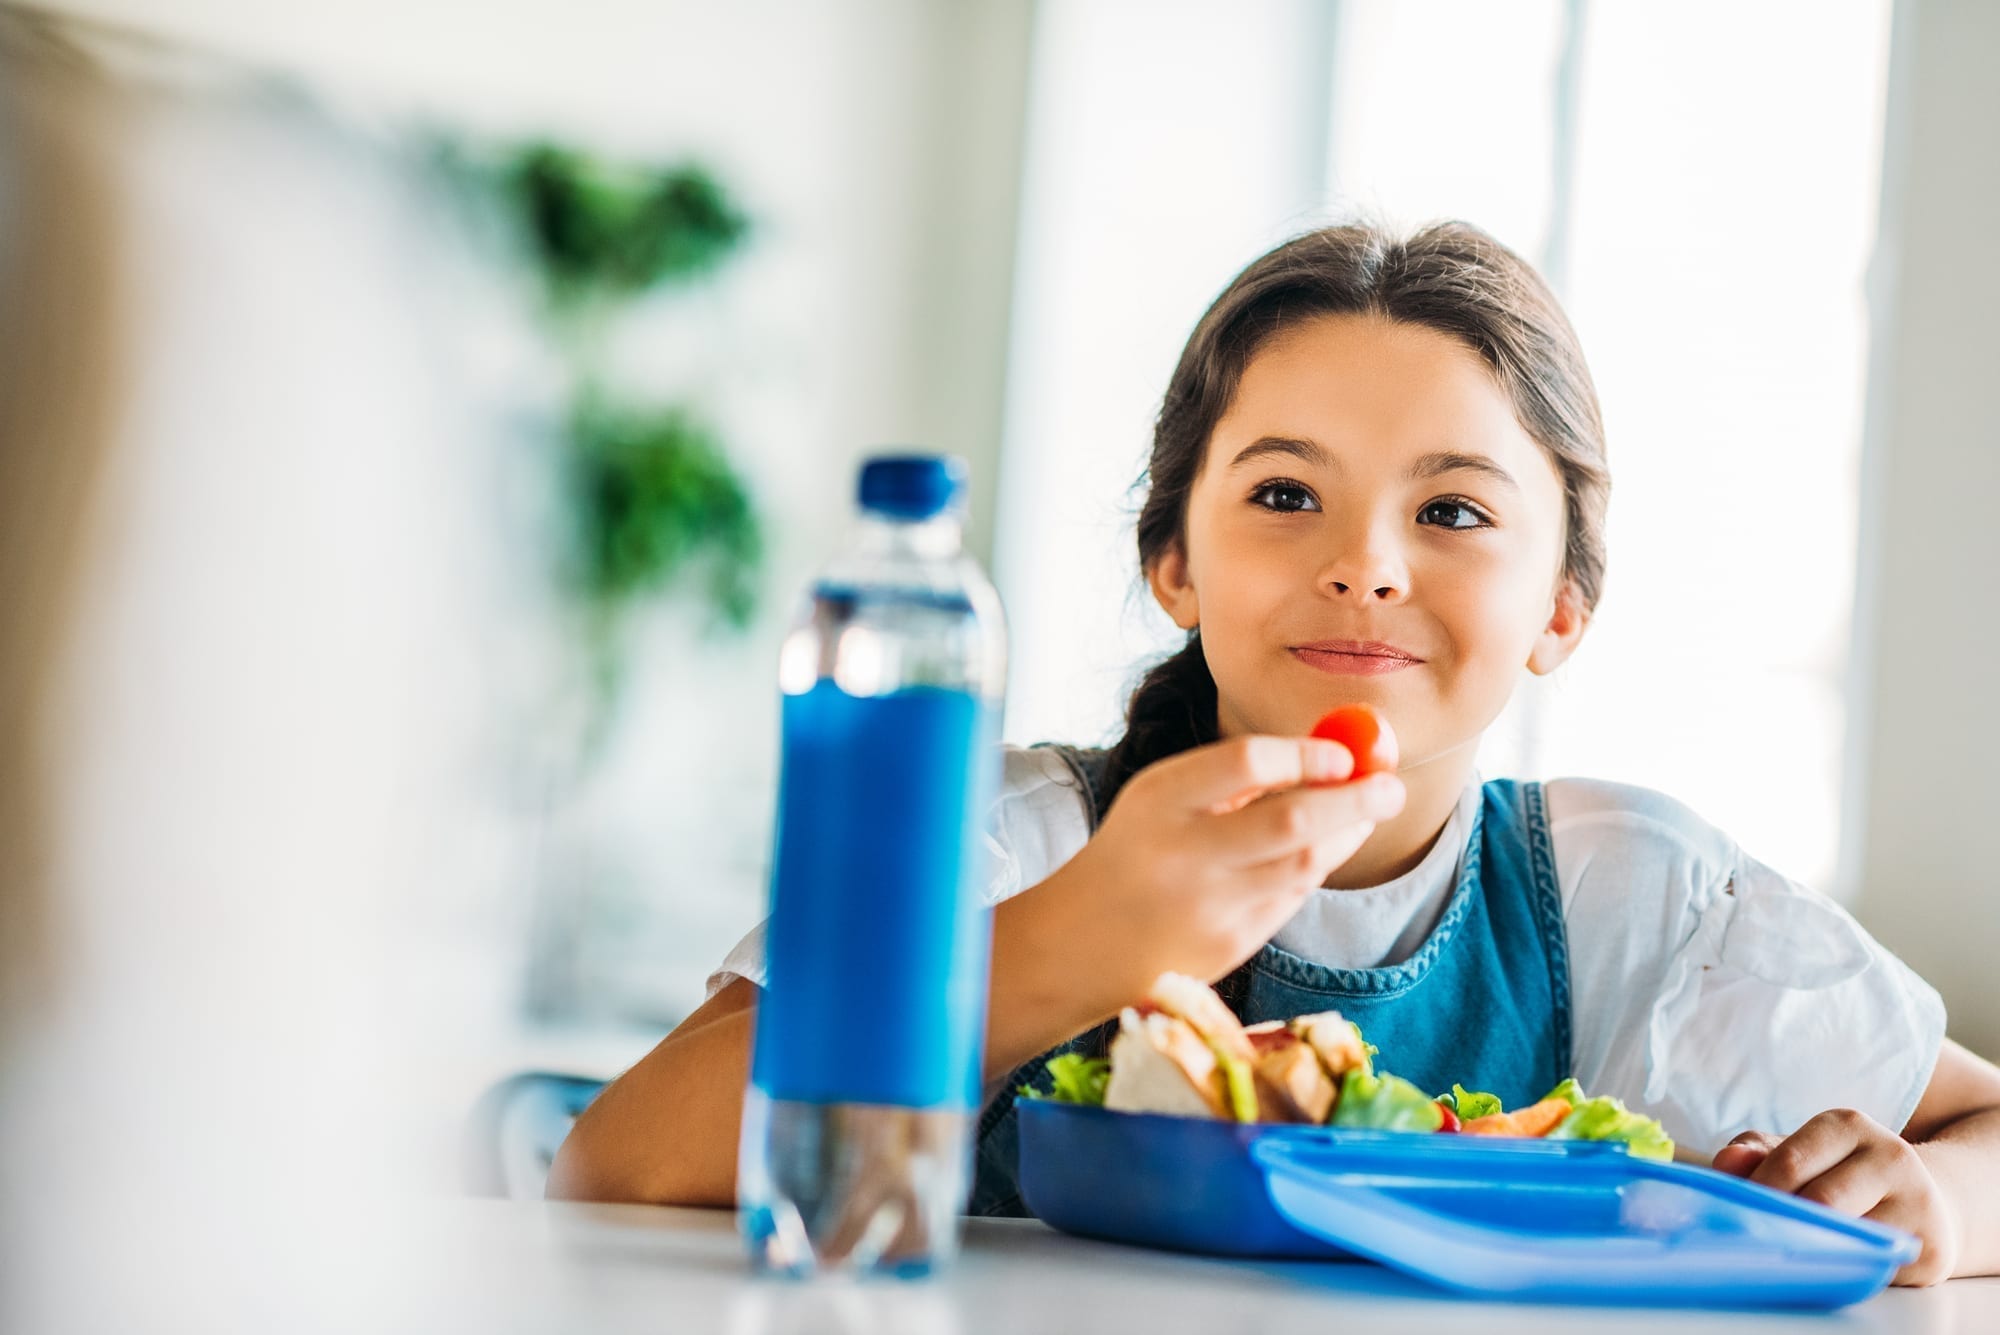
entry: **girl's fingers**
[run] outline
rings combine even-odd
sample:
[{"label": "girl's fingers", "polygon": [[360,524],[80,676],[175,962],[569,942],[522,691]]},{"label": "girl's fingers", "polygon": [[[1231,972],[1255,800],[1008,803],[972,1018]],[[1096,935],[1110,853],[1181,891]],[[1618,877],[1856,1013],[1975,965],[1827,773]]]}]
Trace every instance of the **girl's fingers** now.
[{"label": "girl's fingers", "polygon": [[1320,739],[1255,735],[1229,739],[1179,754],[1154,766],[1170,800],[1187,811],[1204,813],[1237,808],[1263,794],[1308,784],[1340,782],[1352,774],[1353,756],[1340,744]]},{"label": "girl's fingers", "polygon": [[1730,1145],[1719,1150],[1714,1157],[1712,1165],[1716,1170],[1746,1179],[1764,1159],[1767,1152],[1750,1146]]},{"label": "girl's fingers", "polygon": [[1247,895],[1276,895],[1291,900],[1295,911],[1299,899],[1321,884],[1330,872],[1350,859],[1374,830],[1374,823],[1364,822],[1344,829],[1328,837],[1300,847],[1275,858],[1243,869],[1240,885]]},{"label": "girl's fingers", "polygon": [[1747,1131],[1737,1136],[1715,1154],[1712,1166],[1720,1171],[1741,1177],[1748,1177],[1778,1143],[1780,1138],[1762,1131]]},{"label": "girl's fingers", "polygon": [[1392,775],[1372,775],[1360,781],[1321,788],[1299,788],[1260,797],[1237,811],[1209,818],[1217,854],[1240,866],[1253,866],[1311,854],[1314,848],[1329,849],[1337,844],[1345,848],[1328,868],[1350,856],[1376,824],[1400,812],[1405,795],[1401,781]]},{"label": "girl's fingers", "polygon": [[1796,1132],[1772,1148],[1750,1174],[1750,1180],[1792,1194],[1845,1160],[1860,1143],[1867,1119],[1860,1113],[1849,1110],[1834,1110],[1819,1114],[1809,1120]]},{"label": "girl's fingers", "polygon": [[1353,854],[1351,849],[1344,852],[1330,847],[1324,854],[1306,850],[1269,862],[1244,869],[1235,883],[1241,896],[1243,908],[1265,925],[1261,935],[1267,939],[1296,912],[1310,892],[1320,884],[1331,869]]},{"label": "girl's fingers", "polygon": [[1859,1217],[1874,1211],[1888,1195],[1892,1185],[1883,1157],[1863,1148],[1799,1187],[1796,1194],[1848,1215]]}]

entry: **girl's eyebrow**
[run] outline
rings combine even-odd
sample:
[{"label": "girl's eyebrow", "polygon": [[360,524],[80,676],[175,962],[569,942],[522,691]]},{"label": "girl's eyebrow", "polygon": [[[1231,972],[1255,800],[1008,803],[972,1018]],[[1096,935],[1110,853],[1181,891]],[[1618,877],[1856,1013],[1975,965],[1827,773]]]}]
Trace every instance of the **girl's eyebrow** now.
[{"label": "girl's eyebrow", "polygon": [[1470,471],[1481,475],[1496,483],[1516,492],[1520,489],[1512,476],[1496,461],[1486,456],[1453,451],[1438,451],[1425,454],[1413,463],[1407,474],[1411,480],[1436,477],[1450,472]]},{"label": "girl's eyebrow", "polygon": [[1229,465],[1234,469],[1258,458],[1273,455],[1282,455],[1297,458],[1306,463],[1333,471],[1338,471],[1338,464],[1326,450],[1315,442],[1305,439],[1265,436],[1257,439],[1243,449]]},{"label": "girl's eyebrow", "polygon": [[[1520,491],[1517,482],[1498,462],[1486,456],[1455,451],[1432,451],[1413,461],[1405,476],[1411,480],[1434,478],[1451,472],[1466,471],[1477,473],[1513,491]],[[1240,451],[1230,465],[1231,470],[1259,458],[1274,455],[1288,456],[1331,472],[1341,472],[1339,461],[1322,446],[1309,439],[1265,436],[1257,439]]]}]

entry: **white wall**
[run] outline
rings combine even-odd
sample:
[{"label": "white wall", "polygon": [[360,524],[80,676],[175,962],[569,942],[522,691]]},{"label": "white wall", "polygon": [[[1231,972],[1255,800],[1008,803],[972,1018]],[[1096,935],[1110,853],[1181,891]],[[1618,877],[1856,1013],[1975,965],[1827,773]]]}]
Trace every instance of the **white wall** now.
[{"label": "white wall", "polygon": [[[562,923],[545,890],[588,883],[600,927],[585,983],[625,982],[664,1021],[695,1005],[705,973],[761,914],[777,743],[776,645],[797,589],[843,535],[857,458],[882,442],[917,442],[968,455],[974,466],[976,543],[991,541],[1029,7],[1001,1],[885,0],[864,5],[650,3],[506,6],[76,0],[122,92],[87,153],[117,184],[116,218],[136,240],[115,272],[118,434],[105,447],[132,500],[96,543],[92,636],[68,682],[85,730],[69,761],[66,848],[91,852],[78,902],[108,905],[85,937],[90,949],[154,952],[160,981],[201,974],[203,929],[230,930],[233,897],[331,914],[338,927],[287,944],[374,985],[345,942],[401,951],[381,1015],[317,1017],[331,1025],[461,1017],[450,1051],[427,1051],[398,1094],[433,1129],[455,1130],[481,1080],[538,1060],[610,1072],[657,1037],[518,1047],[524,934],[531,912]],[[545,134],[643,158],[708,160],[755,220],[751,241],[712,286],[647,312],[647,336],[620,346],[636,390],[692,399],[711,414],[771,524],[767,614],[743,637],[696,644],[701,615],[670,606],[640,618],[629,708],[612,747],[576,790],[559,794],[519,735],[547,703],[549,609],[534,604],[554,553],[508,504],[549,470],[513,428],[547,406],[551,385],[505,289],[397,156],[395,130],[427,120],[501,138]],[[292,856],[374,827],[384,807],[419,840],[359,872],[360,847],[328,863]],[[178,936],[121,931],[120,897],[151,893],[149,912],[198,885]],[[82,982],[91,1004],[114,1009],[145,980],[95,973]],[[306,97],[271,96],[270,71],[294,74]],[[287,710],[307,712],[299,745],[285,735]],[[289,956],[240,960],[261,979]],[[341,767],[314,765],[322,731]]]},{"label": "white wall", "polygon": [[[1606,598],[1578,656],[1550,679],[1527,676],[1480,749],[1485,774],[1602,776],[1673,792],[1787,875],[1844,895],[1836,867],[1850,582],[1825,572],[1850,570],[1866,325],[1861,286],[1875,224],[1888,1],[1595,7],[1574,31],[1561,1],[1367,0],[1251,7],[1081,0],[1048,9],[1038,27],[1010,395],[999,572],[1018,632],[1009,737],[1093,740],[1115,727],[1136,662],[1177,637],[1134,581],[1129,496],[1172,362],[1197,315],[1236,269],[1288,232],[1360,210],[1399,223],[1466,217],[1560,277],[1605,404],[1613,477]],[[1692,70],[1714,85],[1701,99],[1676,101]],[[1734,738],[1754,760],[1714,764]],[[1815,59],[1791,59],[1808,28]]]},{"label": "white wall", "polygon": [[2000,266],[1993,254],[2000,227],[2000,87],[1992,68],[2000,43],[2000,7],[1983,0],[1898,0],[1893,46],[1881,248],[1872,287],[1876,325],[1869,429],[1864,451],[1860,602],[1857,611],[1856,753],[1850,774],[1849,827],[1862,869],[1859,911],[1869,928],[1944,992],[1954,1036],[1989,1055],[2000,1056],[2000,870],[1993,834],[2000,803],[2000,529],[1988,512],[2000,489]]},{"label": "white wall", "polygon": [[[698,1002],[702,978],[761,912],[776,754],[775,649],[798,588],[843,538],[858,458],[881,444],[913,444],[963,454],[973,465],[972,547],[984,558],[992,541],[1030,7],[1012,0],[873,0],[852,4],[604,0],[557,4],[260,3],[256,0],[60,0],[70,14],[299,76],[307,89],[368,126],[428,120],[497,137],[554,136],[637,158],[706,160],[754,219],[749,243],[709,289],[653,303],[641,335],[618,345],[623,381],[645,394],[689,399],[713,419],[768,522],[768,610],[744,637],[703,640],[701,613],[671,606],[640,617],[629,692],[609,750],[573,784],[555,747],[544,781],[519,781],[524,819],[547,824],[539,849],[535,1002],[546,1010],[616,993],[667,1020]],[[545,710],[553,688],[532,673],[508,686],[516,709]],[[523,581],[538,576],[531,552],[515,573]]]},{"label": "white wall", "polygon": [[1006,519],[994,565],[1014,636],[1006,733],[1009,741],[1063,740],[1090,745],[1116,726],[1141,658],[1180,639],[1137,580],[1132,485],[1146,463],[1161,394],[1189,331],[1229,277],[1263,250],[1312,223],[1324,176],[1332,38],[1326,5],[1303,0],[1244,7],[1123,0],[1075,0],[1044,6],[1036,25],[1016,298],[1010,350],[1001,502]]},{"label": "white wall", "polygon": [[[1013,511],[1039,516],[995,555],[1005,588],[1056,592],[1014,598],[1018,662],[1034,673],[1036,705],[1009,720],[1015,736],[1085,737],[1114,714],[1137,627],[1118,628],[1124,599],[1074,604],[1062,590],[1121,590],[1130,573],[1129,533],[1107,498],[1137,473],[1158,391],[1183,334],[1234,263],[1305,219],[1325,152],[1324,23],[1317,5],[1266,6],[1258,23],[1191,5],[1150,7],[1143,52],[1109,5],[1045,5],[1035,42],[1071,53],[1027,102],[1028,3],[907,0],[829,5],[630,0],[521,4],[217,0],[56,0],[58,10],[304,72],[361,108],[412,107],[498,131],[556,128],[630,152],[710,156],[765,226],[719,309],[742,309],[717,355],[761,349],[713,391],[772,504],[809,517],[778,536],[772,583],[781,598],[837,534],[854,456],[877,440],[925,440],[972,456],[979,497],[974,538],[985,547],[1000,484]],[[2000,229],[2000,95],[1981,70],[2000,46],[2000,10],[1982,0],[1902,0],[1898,12],[1864,487],[1845,865],[1861,868],[1859,909],[1874,930],[1944,988],[1963,1037],[2000,1051],[2000,993],[1987,980],[2000,935],[1982,829],[2000,793],[1992,771],[2000,714],[1990,683],[2000,541],[1979,511],[2000,469],[1996,274],[1981,249]],[[1020,254],[1049,273],[1119,255],[1130,291],[1157,314],[1154,342],[1106,347],[1094,309],[1024,302],[1012,323],[1007,479],[997,469],[1022,121],[1031,149]],[[761,808],[776,744],[765,682],[771,627],[737,649],[732,693],[711,712],[739,714],[707,811]],[[704,722],[675,697],[671,663],[614,781],[644,800],[610,804],[601,817],[613,831],[644,828],[651,807],[667,814],[656,838],[671,847],[680,794],[653,739]],[[687,944],[679,993],[719,943],[755,914],[758,888],[732,852],[668,889],[708,915]],[[1159,208],[1207,208],[1211,248],[1162,272],[1136,247]],[[1069,408],[1082,367],[1125,386],[1122,409],[1084,419]],[[1193,60],[1210,72],[1196,98],[1182,79],[1148,72],[1141,58]],[[1049,536],[1098,564],[1072,580],[1046,569]],[[1240,124],[1277,122],[1291,137],[1248,158]],[[1127,445],[1088,451],[1101,475],[1065,475],[1059,464],[1109,437]],[[1089,166],[1105,151],[1124,168],[1116,181]],[[673,647],[686,629],[666,618],[655,633]],[[734,848],[757,848],[761,830],[735,829]]]},{"label": "white wall", "polygon": [[249,0],[48,0],[41,7],[104,33],[223,55],[255,68],[293,73],[370,121],[424,116],[494,134],[568,134],[593,147],[655,157],[694,153],[713,163],[762,223],[761,242],[795,257],[784,276],[804,347],[825,355],[805,436],[789,441],[787,463],[806,465],[797,492],[818,498],[821,477],[845,484],[848,464],[875,443],[918,442],[966,455],[975,465],[974,544],[988,551],[1019,171],[1020,127],[1032,6],[1023,0],[854,0],[836,5],[760,0],[720,5],[693,0],[547,0],[499,5],[471,0],[297,0],[280,6]]}]

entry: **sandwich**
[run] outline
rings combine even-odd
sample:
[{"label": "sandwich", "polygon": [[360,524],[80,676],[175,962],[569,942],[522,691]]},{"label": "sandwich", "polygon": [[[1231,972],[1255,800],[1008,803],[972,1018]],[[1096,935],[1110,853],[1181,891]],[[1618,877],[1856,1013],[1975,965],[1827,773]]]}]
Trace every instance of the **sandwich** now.
[{"label": "sandwich", "polygon": [[1431,1096],[1410,1081],[1374,1068],[1375,1049],[1354,1024],[1334,1010],[1245,1026],[1213,989],[1187,974],[1165,973],[1139,1001],[1123,1009],[1106,1058],[1065,1052],[1046,1063],[1051,1088],[1022,1087],[1021,1095],[1126,1112],[1210,1119],[1429,1133],[1443,1131],[1469,1135],[1623,1141],[1634,1156],[1665,1160],[1673,1157],[1673,1144],[1660,1124],[1611,1097],[1587,1097],[1574,1078],[1566,1079],[1541,1100],[1509,1113],[1496,1096],[1455,1084],[1444,1094]]},{"label": "sandwich", "polygon": [[1323,1124],[1331,1117],[1346,1073],[1369,1068],[1369,1051],[1357,1028],[1333,1011],[1245,1027],[1211,988],[1192,977],[1169,972],[1158,978],[1142,1000],[1124,1009],[1110,1051],[1104,1105],[1115,1110],[1236,1120]]}]

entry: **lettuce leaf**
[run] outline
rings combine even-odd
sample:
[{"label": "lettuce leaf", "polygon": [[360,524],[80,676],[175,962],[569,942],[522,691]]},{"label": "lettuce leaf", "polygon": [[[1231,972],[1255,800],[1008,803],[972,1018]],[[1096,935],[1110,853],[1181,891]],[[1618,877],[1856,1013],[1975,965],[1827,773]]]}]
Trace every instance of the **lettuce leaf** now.
[{"label": "lettuce leaf", "polygon": [[1331,1120],[1332,1126],[1430,1132],[1438,1130],[1443,1121],[1442,1111],[1431,1097],[1409,1081],[1385,1072],[1378,1075],[1355,1069],[1344,1076],[1340,1097]]},{"label": "lettuce leaf", "polygon": [[1560,1098],[1567,1102],[1574,1108],[1587,1100],[1577,1080],[1573,1076],[1564,1079],[1543,1098]]},{"label": "lettuce leaf", "polygon": [[1548,1139],[1573,1139],[1591,1141],[1623,1141],[1633,1156],[1668,1162],[1673,1158],[1674,1144],[1658,1121],[1628,1109],[1618,1099],[1607,1096],[1584,1097],[1572,1078],[1556,1088],[1549,1097],[1563,1097],[1572,1103],[1572,1112],[1548,1134]]},{"label": "lettuce leaf", "polygon": [[1456,1082],[1449,1093],[1439,1096],[1441,1100],[1451,1105],[1462,1121],[1503,1112],[1502,1102],[1496,1095],[1481,1091],[1469,1091]]},{"label": "lettuce leaf", "polygon": [[1045,1069],[1052,1082],[1051,1089],[1045,1092],[1025,1083],[1016,1091],[1020,1098],[1045,1098],[1051,1101],[1096,1106],[1103,1106],[1110,1073],[1108,1058],[1086,1056],[1069,1051],[1051,1058]]}]

